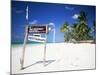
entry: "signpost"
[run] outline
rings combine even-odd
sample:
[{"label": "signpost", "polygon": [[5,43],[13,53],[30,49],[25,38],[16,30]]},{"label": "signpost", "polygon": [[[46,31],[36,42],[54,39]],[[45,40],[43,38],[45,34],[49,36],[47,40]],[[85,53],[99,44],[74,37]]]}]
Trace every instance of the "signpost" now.
[{"label": "signpost", "polygon": [[[46,25],[35,25],[27,26],[26,26],[25,30],[25,34],[23,48],[22,57],[20,61],[21,65],[21,69],[24,69],[24,60],[26,45],[27,41],[30,40],[28,41],[42,42],[44,43],[44,54],[43,59],[44,67],[46,62],[47,62],[46,59],[46,50],[47,36],[48,32],[50,31],[48,25],[44,24]],[[27,5],[26,12],[26,17],[27,25],[28,25],[28,17],[29,19],[28,15],[29,17],[28,13],[29,15],[29,9],[28,11],[29,7]],[[55,25],[53,31],[54,31],[53,40],[54,38],[53,42],[55,42]],[[45,36],[46,37],[41,37],[41,34],[44,34]],[[29,34],[33,34],[34,35],[29,35]]]},{"label": "signpost", "polygon": [[[47,37],[48,31],[48,27],[46,24],[45,26],[41,25],[42,26],[36,25],[38,26],[34,25],[32,26],[26,26],[25,33],[25,35],[23,47],[22,58],[20,62],[21,62],[21,69],[24,69],[24,62],[25,50],[27,41],[30,40],[28,41],[42,42],[44,43],[44,51],[43,62],[45,67],[46,57],[46,49]],[[41,37],[41,34],[44,34],[45,36],[46,37]],[[29,34],[33,34],[34,35],[29,35]],[[36,36],[37,35],[39,36]]]}]

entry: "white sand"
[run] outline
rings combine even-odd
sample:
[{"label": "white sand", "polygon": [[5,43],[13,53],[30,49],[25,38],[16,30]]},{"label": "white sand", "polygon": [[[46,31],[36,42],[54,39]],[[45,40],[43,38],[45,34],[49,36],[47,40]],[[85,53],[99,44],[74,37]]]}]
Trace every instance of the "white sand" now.
[{"label": "white sand", "polygon": [[[20,70],[21,67],[20,60],[22,52],[22,45],[16,46],[12,46],[12,74],[25,73],[31,73],[42,72],[59,71],[75,70],[90,69],[95,69],[95,44],[91,44],[85,43],[80,44],[62,43],[49,44],[51,43],[47,44],[47,50],[46,59],[49,60],[55,60],[54,62],[50,63],[46,66],[44,68],[43,63],[39,63],[35,64],[34,63],[39,62],[37,61],[41,61],[43,60],[43,56],[44,46],[43,44],[38,45],[34,44],[27,45],[25,55],[25,60],[24,67],[27,67],[27,68],[23,69],[25,70]],[[33,65],[29,67],[26,66],[32,65],[30,64],[34,64],[35,65]]]}]

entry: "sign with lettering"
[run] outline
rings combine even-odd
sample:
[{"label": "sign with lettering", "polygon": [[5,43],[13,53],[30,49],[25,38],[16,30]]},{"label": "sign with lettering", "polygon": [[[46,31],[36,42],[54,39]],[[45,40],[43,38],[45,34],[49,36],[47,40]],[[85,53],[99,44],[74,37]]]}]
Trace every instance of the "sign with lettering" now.
[{"label": "sign with lettering", "polygon": [[33,36],[28,36],[28,40],[30,41],[41,42],[45,42],[46,40],[46,38],[45,37],[35,36],[31,35]]},{"label": "sign with lettering", "polygon": [[28,26],[28,33],[48,33],[48,29],[47,26],[41,26],[43,25],[39,26],[34,25],[32,26]]}]

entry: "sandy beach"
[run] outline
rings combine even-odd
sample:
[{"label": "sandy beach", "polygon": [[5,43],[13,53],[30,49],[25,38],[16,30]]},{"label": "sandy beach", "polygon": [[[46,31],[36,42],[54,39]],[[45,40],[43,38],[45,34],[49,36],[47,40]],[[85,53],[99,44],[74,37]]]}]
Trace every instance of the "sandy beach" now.
[{"label": "sandy beach", "polygon": [[46,60],[50,62],[45,66],[44,66],[42,62],[43,60],[44,44],[27,44],[26,47],[24,62],[24,65],[25,69],[21,70],[20,67],[21,69],[20,58],[21,60],[23,46],[21,45],[12,45],[11,50],[12,48],[11,52],[12,56],[12,60],[11,64],[12,63],[11,67],[12,71],[12,74],[30,73],[44,72],[59,71],[65,71],[74,70],[91,69],[95,69],[95,44],[83,43],[78,44],[68,43],[49,43],[47,44],[46,53]]}]

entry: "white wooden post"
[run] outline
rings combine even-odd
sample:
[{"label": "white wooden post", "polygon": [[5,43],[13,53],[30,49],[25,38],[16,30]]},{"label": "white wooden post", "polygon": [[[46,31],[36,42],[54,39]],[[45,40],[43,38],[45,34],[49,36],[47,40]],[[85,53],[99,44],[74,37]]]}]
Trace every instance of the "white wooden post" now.
[{"label": "white wooden post", "polygon": [[44,43],[44,52],[43,63],[45,67],[46,64],[46,52],[47,40],[47,36],[48,30],[48,26],[46,24],[46,32],[45,37],[46,39]]},{"label": "white wooden post", "polygon": [[28,34],[28,26],[26,26],[25,31],[25,35],[23,47],[22,57],[21,62],[21,68],[22,70],[24,65],[24,61],[25,51],[26,45]]},{"label": "white wooden post", "polygon": [[45,65],[46,61],[46,50],[47,38],[47,34],[45,34],[45,37],[46,39],[44,43],[44,52],[43,63],[45,67],[46,63]]}]

